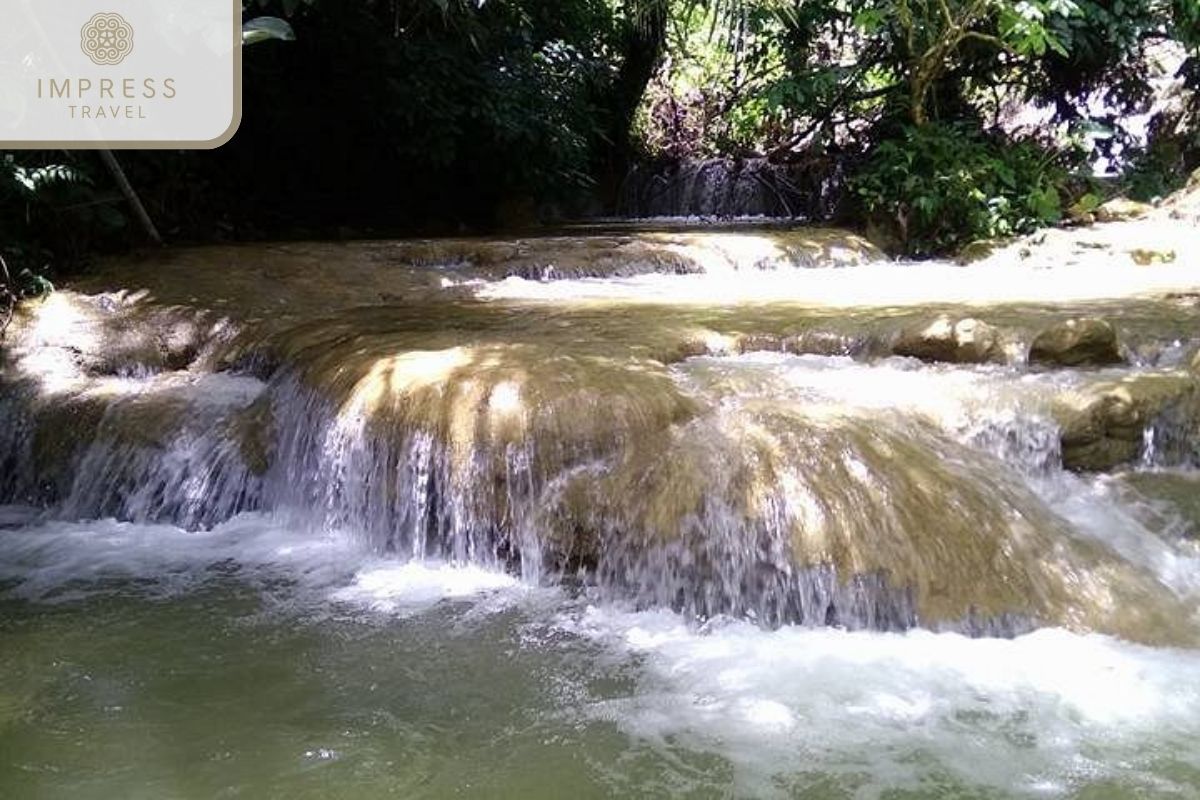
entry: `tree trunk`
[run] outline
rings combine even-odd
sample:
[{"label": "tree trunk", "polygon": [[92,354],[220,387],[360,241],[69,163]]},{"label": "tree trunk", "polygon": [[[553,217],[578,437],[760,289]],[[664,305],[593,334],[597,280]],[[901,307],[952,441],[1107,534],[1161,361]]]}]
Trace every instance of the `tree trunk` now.
[{"label": "tree trunk", "polygon": [[605,100],[610,116],[606,134],[607,143],[600,168],[603,198],[610,209],[615,208],[620,187],[631,165],[633,156],[631,134],[634,119],[647,87],[658,65],[665,45],[668,17],[668,0],[642,0],[641,7],[636,13],[637,19],[630,21],[624,38],[622,60],[613,88]]}]

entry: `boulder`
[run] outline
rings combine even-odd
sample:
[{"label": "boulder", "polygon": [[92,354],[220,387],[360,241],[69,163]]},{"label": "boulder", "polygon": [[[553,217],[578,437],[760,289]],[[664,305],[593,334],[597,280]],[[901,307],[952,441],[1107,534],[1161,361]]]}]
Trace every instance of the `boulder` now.
[{"label": "boulder", "polygon": [[1059,422],[1063,464],[1065,468],[1077,471],[1104,471],[1135,460],[1141,455],[1146,428],[1169,416],[1185,428],[1196,429],[1200,426],[1200,393],[1195,377],[1183,373],[1136,375],[1117,382],[1102,383],[1060,398],[1055,405],[1054,415]]},{"label": "boulder", "polygon": [[1099,366],[1123,363],[1115,328],[1105,320],[1094,318],[1079,318],[1065,321],[1042,331],[1034,340],[1029,351],[1029,363],[1056,366]]},{"label": "boulder", "polygon": [[1154,209],[1152,205],[1123,198],[1114,198],[1097,207],[1093,213],[1097,222],[1114,222],[1142,218]]},{"label": "boulder", "polygon": [[901,331],[892,348],[894,354],[917,358],[925,361],[955,363],[976,363],[1003,362],[1005,358],[999,335],[995,328],[985,322],[972,318],[956,319],[943,315],[930,322],[910,327]]}]

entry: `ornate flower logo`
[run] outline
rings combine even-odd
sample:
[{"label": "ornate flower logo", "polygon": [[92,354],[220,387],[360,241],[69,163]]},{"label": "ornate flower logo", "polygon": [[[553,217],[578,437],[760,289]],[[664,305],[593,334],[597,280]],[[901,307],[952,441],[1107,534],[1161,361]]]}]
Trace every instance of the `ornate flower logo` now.
[{"label": "ornate flower logo", "polygon": [[115,65],[120,63],[133,51],[133,28],[120,14],[109,12],[94,15],[81,29],[81,49],[96,65]]}]

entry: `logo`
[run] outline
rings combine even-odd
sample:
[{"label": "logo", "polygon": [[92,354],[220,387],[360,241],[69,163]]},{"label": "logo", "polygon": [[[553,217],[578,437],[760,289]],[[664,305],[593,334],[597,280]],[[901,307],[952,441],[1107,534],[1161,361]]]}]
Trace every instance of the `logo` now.
[{"label": "logo", "polygon": [[119,65],[132,51],[134,34],[132,26],[119,14],[112,12],[102,12],[94,15],[81,29],[81,49],[96,65]]},{"label": "logo", "polygon": [[0,149],[125,148],[212,148],[230,140],[241,117],[242,7],[247,0],[0,0]]}]

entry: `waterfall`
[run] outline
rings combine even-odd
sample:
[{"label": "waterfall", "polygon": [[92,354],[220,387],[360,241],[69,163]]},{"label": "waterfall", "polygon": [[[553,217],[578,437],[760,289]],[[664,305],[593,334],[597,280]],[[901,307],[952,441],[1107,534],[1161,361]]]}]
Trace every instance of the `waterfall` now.
[{"label": "waterfall", "polygon": [[842,177],[839,165],[828,163],[792,165],[774,163],[763,158],[733,159],[714,158],[683,161],[666,165],[638,165],[628,174],[622,188],[617,211],[628,217],[694,217],[717,218],[761,217],[825,220],[834,216],[842,191]]},{"label": "waterfall", "polygon": [[[42,508],[47,518],[112,519],[202,531],[264,513],[314,537],[348,530],[370,551],[399,563],[431,560],[509,571],[532,586],[579,582],[602,597],[673,609],[699,621],[724,615],[780,624],[1013,635],[1045,624],[1104,631],[1146,641],[1191,641],[1185,606],[1193,583],[1172,566],[1171,545],[1140,537],[1136,513],[1121,531],[1075,511],[1081,488],[1063,467],[1083,447],[1124,454],[1133,469],[1191,468],[1200,442],[1194,380],[1179,371],[1191,316],[1160,320],[1146,305],[1126,304],[1127,327],[1150,356],[1101,371],[1030,371],[1021,355],[1054,308],[996,312],[1007,363],[925,364],[890,352],[924,312],[882,306],[836,313],[795,304],[723,306],[587,299],[597,287],[634,288],[641,279],[695,288],[726,277],[752,290],[757,276],[788,274],[798,293],[829,292],[833,277],[903,267],[814,268],[824,253],[870,253],[853,238],[813,232],[638,234],[615,257],[609,235],[495,242],[379,244],[344,256],[377,264],[359,283],[327,283],[291,247],[236,252],[243,270],[226,274],[186,260],[186,281],[172,286],[161,271],[138,293],[62,292],[23,317],[5,361],[2,499]],[[197,309],[185,297],[212,292],[211,305]],[[261,273],[283,294],[259,295]],[[541,298],[554,285],[580,299]]]}]

